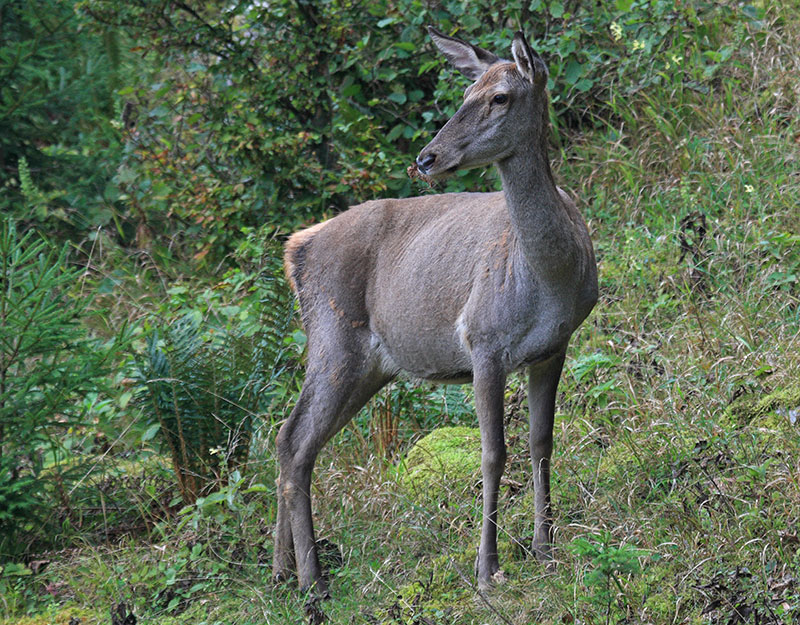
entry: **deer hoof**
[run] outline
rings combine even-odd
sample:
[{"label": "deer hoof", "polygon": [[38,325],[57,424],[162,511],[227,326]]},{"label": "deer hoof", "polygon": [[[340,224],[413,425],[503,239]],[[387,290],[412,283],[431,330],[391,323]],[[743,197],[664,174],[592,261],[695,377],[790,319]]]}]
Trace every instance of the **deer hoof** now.
[{"label": "deer hoof", "polygon": [[277,585],[281,585],[286,583],[290,581],[294,576],[293,572],[289,570],[279,570],[281,571],[274,572],[272,576],[272,580],[273,584]]},{"label": "deer hoof", "polygon": [[507,578],[501,568],[489,577],[485,579],[479,578],[478,581],[478,588],[480,591],[487,592],[492,590],[497,587],[506,584]]}]

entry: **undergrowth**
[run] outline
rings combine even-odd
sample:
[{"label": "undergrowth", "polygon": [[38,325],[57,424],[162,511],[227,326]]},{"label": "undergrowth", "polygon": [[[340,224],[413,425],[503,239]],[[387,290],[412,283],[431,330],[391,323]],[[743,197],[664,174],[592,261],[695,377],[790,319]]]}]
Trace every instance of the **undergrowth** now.
[{"label": "undergrowth", "polygon": [[[317,527],[334,598],[321,607],[330,622],[405,625],[569,623],[800,623],[800,348],[800,82],[800,12],[795,5],[769,6],[761,20],[726,36],[743,40],[705,93],[679,81],[666,81],[612,101],[613,115],[595,131],[569,137],[555,160],[559,182],[575,194],[592,231],[600,268],[601,299],[592,315],[573,338],[556,406],[553,498],[557,531],[554,568],[541,567],[530,554],[533,520],[523,381],[513,377],[507,393],[508,460],[501,496],[500,539],[506,582],[489,593],[477,593],[472,571],[479,533],[479,485],[442,483],[425,497],[409,494],[397,476],[396,464],[421,433],[439,425],[474,426],[468,392],[398,384],[385,391],[321,453],[312,490]],[[60,605],[99,607],[95,622],[105,622],[110,607],[126,601],[145,623],[307,623],[307,601],[293,585],[273,587],[270,580],[271,532],[275,516],[274,428],[260,434],[247,478],[234,473],[216,494],[161,519],[150,531],[150,541],[123,539],[46,556],[47,567],[2,570],[0,615],[44,613]]]}]

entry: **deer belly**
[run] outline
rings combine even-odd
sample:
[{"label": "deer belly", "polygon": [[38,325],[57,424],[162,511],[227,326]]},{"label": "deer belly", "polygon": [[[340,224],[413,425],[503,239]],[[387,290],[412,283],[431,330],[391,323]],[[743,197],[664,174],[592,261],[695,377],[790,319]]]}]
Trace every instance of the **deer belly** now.
[{"label": "deer belly", "polygon": [[399,313],[395,320],[405,322],[403,331],[396,326],[392,328],[373,327],[372,346],[389,373],[396,374],[401,373],[412,377],[435,381],[462,383],[471,380],[472,370],[470,355],[461,345],[453,326],[446,328],[426,324],[424,319],[410,319]]}]

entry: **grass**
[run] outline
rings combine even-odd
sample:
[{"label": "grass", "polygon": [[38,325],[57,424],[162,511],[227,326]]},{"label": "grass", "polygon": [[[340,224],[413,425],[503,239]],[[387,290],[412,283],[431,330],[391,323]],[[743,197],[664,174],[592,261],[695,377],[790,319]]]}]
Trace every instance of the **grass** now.
[{"label": "grass", "polygon": [[[555,438],[553,497],[558,531],[554,570],[544,569],[529,554],[533,525],[524,401],[519,378],[509,384],[507,413],[509,457],[501,502],[501,558],[508,581],[487,595],[477,594],[471,569],[479,534],[479,490],[467,484],[441,484],[447,497],[411,497],[391,466],[417,432],[410,422],[432,424],[432,415],[409,420],[401,410],[426,411],[425,402],[398,402],[394,416],[387,395],[325,449],[318,462],[313,492],[318,534],[326,542],[334,599],[322,606],[331,623],[435,624],[532,623],[800,623],[800,389],[800,81],[800,11],[793,5],[768,9],[762,30],[741,34],[745,42],[706,95],[674,83],[644,90],[615,103],[615,117],[597,131],[569,138],[557,167],[558,179],[576,194],[592,230],[600,267],[601,303],[573,339],[559,394]],[[306,623],[305,599],[292,585],[273,588],[269,582],[275,469],[269,436],[257,456],[255,477],[263,492],[234,492],[229,504],[191,510],[153,531],[151,542],[130,539],[63,552],[37,575],[4,579],[0,625],[28,624],[17,615],[32,612],[45,624],[65,604],[85,611],[81,623],[106,622],[109,607],[127,601],[143,623]],[[447,424],[475,425],[457,409]],[[425,395],[425,390],[407,391],[406,398]]]}]

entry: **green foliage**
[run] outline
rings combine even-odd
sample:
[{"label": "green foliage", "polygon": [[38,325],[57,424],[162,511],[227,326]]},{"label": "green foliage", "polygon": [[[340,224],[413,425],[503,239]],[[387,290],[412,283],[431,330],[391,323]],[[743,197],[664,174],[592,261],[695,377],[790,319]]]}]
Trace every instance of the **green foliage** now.
[{"label": "green foliage", "polygon": [[8,562],[0,565],[0,594],[4,599],[3,604],[6,612],[12,614],[23,612],[34,607],[37,603],[35,595],[25,584],[25,578],[32,575],[32,571],[22,563]]},{"label": "green foliage", "polygon": [[[242,293],[236,304],[215,301],[214,293],[224,291],[222,285],[206,293],[204,312],[196,309],[184,313],[169,323],[160,324],[147,336],[147,346],[137,373],[148,423],[159,426],[159,432],[171,455],[184,501],[191,504],[200,496],[219,486],[228,474],[246,467],[257,419],[262,418],[285,392],[288,349],[286,337],[295,306],[273,256],[262,260],[267,263],[255,274],[233,269],[225,278],[225,284]],[[174,288],[173,295],[187,295],[186,289]],[[262,252],[269,246],[252,245]]]},{"label": "green foliage", "polygon": [[80,321],[90,301],[86,296],[72,297],[69,292],[79,281],[81,270],[68,266],[66,246],[56,249],[32,232],[20,236],[13,221],[4,219],[0,228],[0,503],[1,553],[18,548],[15,539],[16,532],[30,530],[35,519],[40,519],[45,502],[43,469],[63,459],[71,438],[64,435],[84,422],[91,406],[82,400],[86,394],[101,389],[125,341],[124,332],[105,345],[89,338]]},{"label": "green foliage", "polygon": [[0,211],[13,215],[19,223],[35,222],[43,229],[59,236],[84,234],[87,230],[108,224],[114,215],[116,192],[108,186],[120,148],[118,134],[111,122],[116,115],[114,99],[122,57],[119,38],[115,32],[107,29],[93,34],[84,28],[71,3],[47,0],[34,3],[17,1],[5,2],[0,7]]},{"label": "green foliage", "polygon": [[606,119],[609,113],[615,113],[618,102],[644,89],[663,86],[674,89],[708,91],[712,80],[730,60],[737,42],[729,37],[728,29],[734,28],[740,38],[745,24],[758,24],[757,11],[749,12],[713,3],[698,2],[679,4],[662,0],[639,2],[626,0],[613,3],[530,2],[528,11],[522,10],[532,27],[535,45],[548,61],[553,102],[557,116],[571,125],[583,124],[585,114],[591,119]]},{"label": "green foliage", "polygon": [[569,550],[579,556],[588,559],[592,568],[584,576],[583,580],[590,592],[589,599],[591,603],[605,612],[605,622],[609,623],[612,611],[612,603],[618,596],[621,601],[620,609],[627,610],[627,601],[623,584],[623,578],[640,573],[641,569],[638,558],[647,553],[628,544],[615,545],[612,535],[608,532],[603,532],[596,541],[580,537],[575,538],[568,546]]},{"label": "green foliage", "polygon": [[610,402],[623,395],[618,379],[613,375],[615,368],[619,366],[621,360],[612,354],[600,352],[582,354],[578,356],[568,364],[568,372],[577,384],[575,391],[583,395],[587,408],[607,408]]},{"label": "green foliage", "polygon": [[0,528],[7,528],[28,522],[34,515],[39,505],[40,486],[34,476],[18,476],[18,458],[2,456],[0,460]]},{"label": "green foliage", "polygon": [[[609,3],[516,2],[503,6],[483,1],[465,7],[454,0],[427,7],[416,0],[372,3],[367,9],[348,0],[321,3],[271,2],[267,4],[122,3],[117,0],[82,0],[76,14],[71,6],[51,1],[36,7],[14,2],[4,8],[0,70],[6,77],[0,114],[0,168],[9,174],[0,203],[22,217],[77,234],[114,222],[122,242],[144,248],[169,241],[171,250],[217,263],[236,246],[239,229],[269,224],[276,230],[290,229],[368,198],[417,194],[422,190],[405,176],[406,165],[461,101],[454,71],[433,51],[424,28],[429,23],[505,55],[513,28],[523,27],[550,65],[554,119],[560,126],[583,127],[631,115],[625,100],[632,94],[656,88],[707,94],[732,64],[746,29],[763,29],[763,11],[752,7],[736,9],[714,3],[626,2]],[[496,188],[497,180],[480,172],[462,172],[446,184],[449,190]],[[133,63],[131,52],[148,52]]]},{"label": "green foliage", "polygon": [[[37,623],[55,620],[56,604],[90,606],[105,616],[121,595],[133,603],[139,620],[168,624],[305,622],[304,597],[293,588],[269,585],[270,538],[275,517],[273,433],[294,402],[305,335],[288,326],[288,292],[280,280],[279,246],[269,236],[373,196],[404,196],[421,191],[403,173],[417,151],[460,103],[465,83],[430,46],[426,23],[506,55],[512,30],[521,25],[550,67],[553,117],[561,150],[553,160],[556,177],[576,198],[589,224],[600,264],[601,303],[573,339],[558,398],[553,462],[553,515],[557,530],[555,572],[536,564],[529,551],[534,530],[524,393],[511,380],[506,421],[508,460],[499,510],[502,561],[508,582],[477,596],[471,571],[476,541],[477,464],[472,478],[431,481],[429,501],[410,500],[385,460],[439,424],[474,425],[468,391],[396,383],[377,397],[320,455],[315,474],[318,535],[344,557],[331,569],[334,599],[323,606],[332,623],[796,622],[799,613],[797,370],[800,187],[797,178],[797,4],[639,1],[221,3],[83,1],[77,18],[65,3],[6,3],[0,11],[0,142],[6,148],[0,206],[60,237],[109,223],[113,215],[117,229],[98,232],[75,291],[98,282],[114,313],[102,321],[112,335],[118,319],[159,317],[157,349],[169,352],[169,320],[195,319],[202,353],[215,357],[241,393],[248,375],[217,354],[230,348],[227,337],[257,337],[266,328],[284,352],[267,391],[269,405],[249,408],[268,419],[252,422],[250,466],[236,471],[225,464],[228,439],[211,459],[221,479],[175,517],[173,473],[130,454],[140,444],[150,454],[163,433],[151,407],[140,423],[133,419],[151,404],[128,400],[128,385],[116,402],[90,389],[68,403],[69,412],[54,412],[35,453],[25,456],[22,468],[42,460],[36,483],[12,461],[5,467],[7,502],[15,517],[50,504],[45,526],[23,518],[21,548],[39,536],[39,545],[64,544],[77,530],[86,546],[61,553],[47,566],[0,573],[0,617],[39,612]],[[20,78],[67,71],[66,91],[48,78],[47,107],[33,126],[15,112]],[[50,16],[69,14],[56,48],[6,75],[20,42],[52,44]],[[473,171],[447,181],[446,189],[489,189],[497,184],[490,173]],[[121,523],[130,498],[140,507],[151,543],[138,536],[115,541],[141,525]],[[216,387],[178,381],[188,414],[196,397]],[[287,317],[262,314],[272,296],[287,297]],[[436,450],[462,468],[470,446]],[[120,70],[103,80],[114,45],[120,42]],[[14,38],[27,14],[31,35]],[[88,101],[90,92],[101,98],[103,110]]]}]

